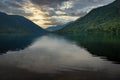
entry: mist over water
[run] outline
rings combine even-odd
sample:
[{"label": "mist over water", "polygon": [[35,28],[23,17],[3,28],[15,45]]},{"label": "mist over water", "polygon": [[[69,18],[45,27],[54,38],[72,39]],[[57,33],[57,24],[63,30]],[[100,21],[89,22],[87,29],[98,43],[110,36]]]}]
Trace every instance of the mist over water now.
[{"label": "mist over water", "polygon": [[16,67],[28,70],[41,73],[55,73],[61,71],[78,70],[92,71],[105,72],[110,75],[112,74],[112,76],[116,75],[120,75],[120,65],[118,64],[113,64],[113,62],[107,60],[97,56],[96,57],[94,56],[86,49],[77,45],[78,44],[72,41],[69,41],[66,39],[62,37],[50,35],[48,35],[38,38],[26,48],[22,50],[18,51],[8,51],[6,54],[0,55],[0,63],[1,65],[10,66]]}]

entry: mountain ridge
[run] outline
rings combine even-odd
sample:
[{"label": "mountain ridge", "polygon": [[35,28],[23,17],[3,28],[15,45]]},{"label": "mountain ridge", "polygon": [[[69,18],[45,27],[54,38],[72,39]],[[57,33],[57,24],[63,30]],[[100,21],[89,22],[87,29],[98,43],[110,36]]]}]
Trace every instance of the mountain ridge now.
[{"label": "mountain ridge", "polygon": [[48,31],[53,32],[51,31],[56,31],[61,29],[72,24],[73,22],[74,24],[74,21],[70,21],[72,22],[69,22],[65,24],[61,25],[51,26],[45,29]]},{"label": "mountain ridge", "polygon": [[27,34],[37,34],[35,33],[40,34],[42,34],[48,32],[46,31],[37,25],[35,24],[31,21],[22,16],[16,15],[7,15],[6,13],[0,12],[0,33],[17,33],[24,34],[22,33]]},{"label": "mountain ridge", "polygon": [[119,7],[120,3],[120,0],[117,0],[107,5],[97,8],[96,8],[91,11],[86,15],[83,17],[78,19],[72,24],[68,27],[67,25],[65,28],[64,28],[56,32],[58,33],[62,33],[77,34],[83,32],[97,33],[101,32],[99,33],[103,32],[108,33],[108,32],[113,33],[119,33],[120,29],[120,5]]}]

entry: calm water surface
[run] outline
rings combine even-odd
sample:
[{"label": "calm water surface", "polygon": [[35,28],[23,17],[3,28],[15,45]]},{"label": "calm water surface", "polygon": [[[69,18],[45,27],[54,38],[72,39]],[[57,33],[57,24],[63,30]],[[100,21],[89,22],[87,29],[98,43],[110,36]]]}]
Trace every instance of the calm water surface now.
[{"label": "calm water surface", "polygon": [[[112,38],[106,39],[108,38],[104,37],[102,39],[94,37],[88,37],[90,36],[85,37],[81,37],[77,38],[69,37],[68,38],[60,36],[52,35],[46,35],[44,36],[11,36],[5,37],[7,36],[1,36],[0,41],[0,49],[0,65],[3,66],[12,67],[29,71],[42,74],[64,74],[64,77],[61,79],[61,77],[58,79],[50,79],[50,78],[47,80],[68,80],[68,77],[70,78],[69,80],[99,80],[103,79],[114,80],[119,80],[120,78],[120,68],[119,59],[120,54],[119,51],[120,51],[118,47],[120,46],[120,41],[118,36],[117,38],[119,39]],[[51,78],[56,78],[56,76],[55,76]],[[72,75],[72,78],[69,77]],[[4,69],[3,73],[5,71]]]}]

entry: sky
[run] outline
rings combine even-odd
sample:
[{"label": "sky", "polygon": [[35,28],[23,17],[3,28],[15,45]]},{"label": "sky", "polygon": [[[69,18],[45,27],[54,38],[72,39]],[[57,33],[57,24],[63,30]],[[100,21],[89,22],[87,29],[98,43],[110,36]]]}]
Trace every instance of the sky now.
[{"label": "sky", "polygon": [[43,28],[48,28],[46,27],[57,25],[61,25],[71,21],[73,21],[85,15],[94,8],[95,8],[106,5],[114,1],[115,0],[0,0],[0,11],[3,12],[4,12],[10,15],[20,15],[25,17],[32,21]]}]

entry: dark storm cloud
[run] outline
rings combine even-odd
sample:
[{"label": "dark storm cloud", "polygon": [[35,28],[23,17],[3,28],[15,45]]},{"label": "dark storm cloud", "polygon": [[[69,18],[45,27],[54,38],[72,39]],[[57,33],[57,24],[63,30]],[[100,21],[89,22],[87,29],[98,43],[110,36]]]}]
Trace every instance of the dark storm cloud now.
[{"label": "dark storm cloud", "polygon": [[[32,16],[34,13],[34,11],[29,12],[28,9],[24,9],[24,7],[29,5],[30,4],[36,5],[40,8],[40,12],[42,11],[44,13],[49,13],[44,15],[49,18],[48,19],[46,18],[43,20],[49,21],[49,22],[44,24],[48,25],[49,24],[63,24],[64,22],[68,22],[76,19],[87,14],[88,12],[94,8],[101,6],[107,5],[108,4],[114,1],[115,0],[0,0],[0,11],[5,12],[9,14],[19,15],[26,16]],[[32,7],[37,8],[34,6],[29,6],[29,8]],[[38,21],[38,19],[34,19],[34,21]],[[39,12],[39,11],[38,7],[36,10]],[[35,18],[35,15],[34,16]],[[51,23],[50,22],[51,21]]]},{"label": "dark storm cloud", "polygon": [[[49,16],[51,17],[51,22],[54,24],[63,24],[61,23],[72,21],[70,20],[75,20],[75,16],[77,18],[78,16],[78,18],[85,15],[91,10],[94,8],[105,5],[114,1],[115,0],[30,0],[32,3],[36,4],[41,7],[42,7],[42,10],[45,11],[49,12]],[[72,17],[74,18],[70,18],[67,20],[62,18],[67,18],[65,17],[69,18],[67,17]],[[63,20],[64,22],[62,22]]]},{"label": "dark storm cloud", "polygon": [[[76,19],[77,18],[78,18],[87,14],[88,12],[94,8],[101,6],[103,6],[110,3],[114,1],[115,0],[61,0],[63,1],[59,0],[53,0],[51,3],[51,0],[47,6],[49,5],[49,8],[44,8],[43,11],[47,9],[47,11],[48,11],[51,18],[52,23],[57,24],[64,24],[64,22],[68,22]],[[45,5],[43,6],[47,5],[44,3],[42,4],[36,4],[39,5]],[[48,1],[50,0],[46,0],[44,1]],[[54,6],[50,6],[52,5],[54,4]],[[67,18],[69,19],[64,19]]]},{"label": "dark storm cloud", "polygon": [[83,16],[89,12],[90,10],[99,6],[102,6],[112,2],[113,1],[115,0],[30,0],[31,2],[40,6],[40,8],[41,6],[43,11],[48,11],[50,16],[52,17],[53,16],[64,16],[62,15],[66,16],[64,15],[75,16],[80,16],[78,17]]},{"label": "dark storm cloud", "polygon": [[[84,15],[83,13],[87,14],[85,13],[91,8],[95,7],[99,5],[103,5],[111,2],[115,0],[2,0],[0,2],[0,10],[8,13],[18,14],[18,13],[23,15],[23,14],[27,15],[26,14],[25,12],[22,8],[25,2],[26,3],[28,2],[26,1],[30,1],[34,4],[36,4],[40,6],[41,8],[42,6],[43,11],[49,11],[49,15],[51,16],[56,15],[60,15],[55,12],[57,11],[61,11],[67,13],[68,16],[69,15],[74,15],[76,16],[80,14],[81,15],[79,16]],[[66,14],[60,14],[62,15],[66,15]],[[72,5],[70,8],[70,4]],[[46,6],[48,7],[45,7]]]},{"label": "dark storm cloud", "polygon": [[24,0],[19,0],[21,1],[15,0],[10,0],[12,1],[8,0],[1,0],[0,3],[0,9],[3,8],[1,9],[6,8],[4,9],[12,7],[15,8],[21,8],[22,6],[23,3],[24,5]]},{"label": "dark storm cloud", "polygon": [[26,13],[24,9],[23,8],[24,3],[26,3],[26,1],[24,0],[1,0],[0,3],[0,11],[10,14],[19,15],[25,15],[23,16],[32,15],[30,13]]},{"label": "dark storm cloud", "polygon": [[[85,14],[89,12],[91,9],[101,6],[105,5],[112,2],[113,1],[115,0],[69,0],[68,2],[61,5],[60,9],[65,12],[69,15],[73,14],[78,15],[80,16],[83,15],[84,12]],[[81,15],[79,15],[79,14],[80,14]]]},{"label": "dark storm cloud", "polygon": [[59,4],[65,1],[69,1],[67,0],[29,0],[32,2],[39,5],[46,5],[51,6],[52,5]]}]

